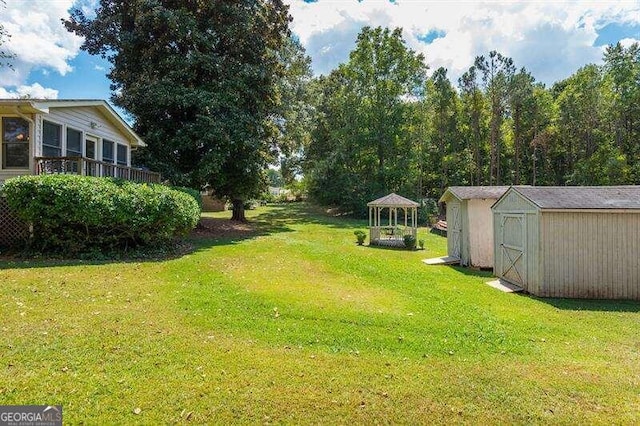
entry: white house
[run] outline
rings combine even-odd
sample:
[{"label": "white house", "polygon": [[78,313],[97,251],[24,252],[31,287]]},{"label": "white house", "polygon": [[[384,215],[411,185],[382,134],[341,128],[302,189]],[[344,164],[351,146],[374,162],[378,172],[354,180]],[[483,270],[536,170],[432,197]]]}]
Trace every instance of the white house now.
[{"label": "white house", "polygon": [[161,179],[159,174],[130,167],[132,151],[145,145],[141,139],[107,102],[100,100],[49,100],[27,99],[0,99],[1,148],[0,153],[0,183],[12,177],[29,174],[58,173],[72,173],[96,176],[110,176],[149,182],[157,182]]}]

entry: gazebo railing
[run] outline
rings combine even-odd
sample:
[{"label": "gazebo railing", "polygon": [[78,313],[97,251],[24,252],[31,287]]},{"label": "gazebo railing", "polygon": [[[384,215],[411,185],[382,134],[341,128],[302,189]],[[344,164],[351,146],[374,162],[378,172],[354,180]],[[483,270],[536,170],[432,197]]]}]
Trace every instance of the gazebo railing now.
[{"label": "gazebo railing", "polygon": [[374,226],[370,227],[370,241],[393,241],[404,242],[404,237],[407,235],[411,235],[417,238],[417,233],[415,228],[408,227],[397,225],[399,226],[380,226],[376,227]]}]

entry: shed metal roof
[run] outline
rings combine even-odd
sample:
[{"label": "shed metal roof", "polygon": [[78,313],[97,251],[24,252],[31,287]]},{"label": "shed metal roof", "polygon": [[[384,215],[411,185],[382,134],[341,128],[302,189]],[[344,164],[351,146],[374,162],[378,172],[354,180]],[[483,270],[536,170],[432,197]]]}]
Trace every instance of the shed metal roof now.
[{"label": "shed metal roof", "polygon": [[512,189],[520,194],[542,209],[640,209],[640,186],[565,186],[563,187],[514,187]]},{"label": "shed metal roof", "polygon": [[388,195],[367,203],[367,206],[372,207],[418,207],[420,203],[413,201],[401,196],[394,193]]},{"label": "shed metal roof", "polygon": [[460,200],[477,199],[499,199],[509,188],[509,186],[449,186],[438,202],[445,202],[449,194],[453,195]]}]

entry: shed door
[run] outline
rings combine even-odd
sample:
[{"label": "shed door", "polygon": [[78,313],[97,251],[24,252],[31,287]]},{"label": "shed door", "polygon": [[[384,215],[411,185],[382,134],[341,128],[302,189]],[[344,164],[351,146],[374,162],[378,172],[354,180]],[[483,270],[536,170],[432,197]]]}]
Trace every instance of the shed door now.
[{"label": "shed door", "polygon": [[461,222],[460,207],[458,204],[451,205],[452,226],[447,225],[448,231],[448,235],[452,240],[452,251],[450,254],[451,256],[459,258],[461,257]]},{"label": "shed door", "polygon": [[501,258],[499,276],[517,285],[525,286],[526,282],[525,255],[526,240],[525,217],[523,214],[515,214],[511,215],[502,215],[501,221],[500,238],[500,254]]}]

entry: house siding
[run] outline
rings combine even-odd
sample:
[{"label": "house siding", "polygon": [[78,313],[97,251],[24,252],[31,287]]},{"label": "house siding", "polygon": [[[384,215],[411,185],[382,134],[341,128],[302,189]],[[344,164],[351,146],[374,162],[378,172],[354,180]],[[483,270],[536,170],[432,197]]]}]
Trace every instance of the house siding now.
[{"label": "house siding", "polygon": [[[135,141],[129,140],[127,135],[123,134],[121,130],[111,122],[107,116],[96,106],[51,106],[48,113],[17,114],[12,106],[0,106],[0,117],[20,117],[28,119],[30,126],[29,167],[24,169],[0,169],[0,185],[8,179],[19,176],[33,174],[35,169],[35,163],[34,158],[43,156],[42,132],[44,120],[57,124],[62,126],[62,134],[61,147],[63,157],[66,152],[66,129],[70,128],[81,131],[83,135],[83,142],[82,146],[84,152],[84,140],[88,135],[97,139],[96,154],[98,160],[102,159],[102,141],[106,139],[114,142],[114,158],[117,151],[117,145],[127,146],[127,166],[131,166],[132,151],[131,146]],[[2,151],[0,148],[0,165],[2,164],[1,159]]]},{"label": "house siding", "polygon": [[[99,139],[98,148],[98,159],[102,159],[102,140],[105,139],[127,146],[127,165],[130,166],[131,156],[130,142],[123,138],[119,130],[104,117],[97,109],[89,107],[76,107],[72,108],[51,108],[49,114],[39,116],[40,124],[43,119],[49,121],[64,125],[63,133],[67,126],[76,130],[83,131],[85,135],[95,136]],[[66,148],[66,139],[63,135],[63,153]],[[40,140],[37,146],[41,151],[42,144]],[[95,123],[95,127],[91,127],[91,123]],[[36,156],[42,155],[37,153]]]}]

